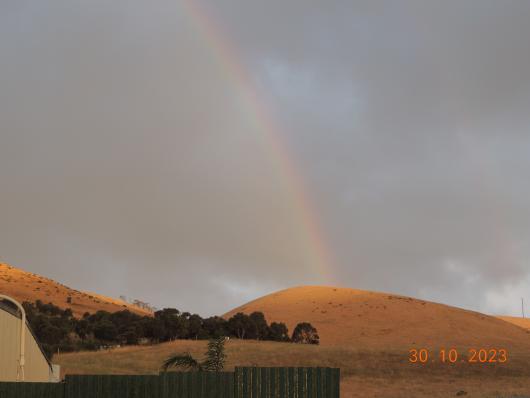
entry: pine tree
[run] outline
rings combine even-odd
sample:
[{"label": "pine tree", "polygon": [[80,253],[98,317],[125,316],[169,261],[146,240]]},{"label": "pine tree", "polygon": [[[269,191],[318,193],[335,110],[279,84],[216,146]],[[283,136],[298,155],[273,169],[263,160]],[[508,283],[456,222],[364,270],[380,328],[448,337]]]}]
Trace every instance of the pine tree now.
[{"label": "pine tree", "polygon": [[223,370],[226,356],[225,351],[225,344],[226,338],[223,336],[219,337],[219,338],[209,341],[208,345],[208,349],[206,354],[207,358],[204,362],[203,367],[206,371],[210,371],[219,372]]}]

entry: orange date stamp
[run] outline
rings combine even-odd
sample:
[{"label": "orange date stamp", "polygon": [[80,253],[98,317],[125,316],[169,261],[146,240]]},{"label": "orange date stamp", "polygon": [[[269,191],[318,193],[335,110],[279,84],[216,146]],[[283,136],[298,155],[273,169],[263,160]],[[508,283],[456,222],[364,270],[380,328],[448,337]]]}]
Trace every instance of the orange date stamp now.
[{"label": "orange date stamp", "polygon": [[498,363],[502,364],[508,362],[508,353],[506,349],[490,348],[470,348],[466,351],[460,351],[455,348],[441,348],[438,350],[429,350],[425,348],[418,349],[414,348],[409,350],[409,355],[408,362],[414,364],[425,364],[434,362],[438,362],[450,364],[454,364],[459,362],[483,364],[491,364]]}]

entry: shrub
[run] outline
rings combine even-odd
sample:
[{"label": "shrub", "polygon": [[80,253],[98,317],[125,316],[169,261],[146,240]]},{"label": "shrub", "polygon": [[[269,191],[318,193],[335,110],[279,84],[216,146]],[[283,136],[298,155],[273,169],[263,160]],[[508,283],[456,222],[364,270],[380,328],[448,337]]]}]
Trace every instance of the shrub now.
[{"label": "shrub", "polygon": [[316,329],[311,324],[306,322],[302,322],[297,325],[293,332],[292,339],[293,343],[308,344],[319,344],[319,336]]}]

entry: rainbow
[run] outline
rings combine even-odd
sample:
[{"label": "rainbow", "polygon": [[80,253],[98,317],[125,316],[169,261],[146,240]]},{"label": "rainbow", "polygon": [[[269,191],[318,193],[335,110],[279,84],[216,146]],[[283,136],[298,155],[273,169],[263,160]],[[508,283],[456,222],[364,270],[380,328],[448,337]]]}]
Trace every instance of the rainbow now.
[{"label": "rainbow", "polygon": [[283,138],[282,131],[274,119],[270,110],[261,99],[255,83],[241,61],[234,46],[221,26],[208,10],[195,0],[184,0],[182,4],[208,46],[214,51],[214,55],[231,79],[235,81],[243,94],[243,99],[250,108],[254,118],[264,132],[264,138],[274,166],[278,174],[284,178],[293,202],[293,207],[301,224],[309,250],[308,254],[314,260],[315,266],[314,272],[319,276],[319,283],[329,283],[336,284],[335,260],[330,249],[319,221],[306,189],[303,179],[295,166],[295,162]]}]

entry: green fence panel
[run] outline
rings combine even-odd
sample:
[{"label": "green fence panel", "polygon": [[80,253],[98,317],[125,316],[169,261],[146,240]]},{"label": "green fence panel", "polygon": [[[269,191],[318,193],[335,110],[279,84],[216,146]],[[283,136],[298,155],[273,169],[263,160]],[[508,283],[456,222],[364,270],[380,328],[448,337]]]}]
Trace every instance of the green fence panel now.
[{"label": "green fence panel", "polygon": [[68,375],[64,383],[0,383],[0,398],[340,398],[340,369],[324,368],[237,367],[235,372],[172,372],[159,375],[132,376],[110,375]]},{"label": "green fence panel", "polygon": [[64,398],[65,386],[63,383],[55,383],[9,382],[0,382],[0,398]]},{"label": "green fence panel", "polygon": [[68,375],[65,380],[66,388],[66,394],[65,398],[114,398],[118,397],[129,398],[143,398],[162,397],[162,393],[163,387],[161,378],[155,375],[135,376],[107,375]]},{"label": "green fence panel", "polygon": [[234,374],[235,391],[234,398],[340,398],[340,370],[333,368],[282,368],[274,367],[268,368],[246,367],[237,367]]},{"label": "green fence panel", "polygon": [[172,372],[160,375],[162,389],[159,397],[166,398],[233,398],[234,384],[234,373],[230,372],[221,372],[217,373],[211,372]]},{"label": "green fence panel", "polygon": [[211,373],[207,372],[172,372],[158,376],[153,375],[141,376],[66,376],[66,398],[189,398],[233,398],[234,392],[234,373],[230,372]]}]

